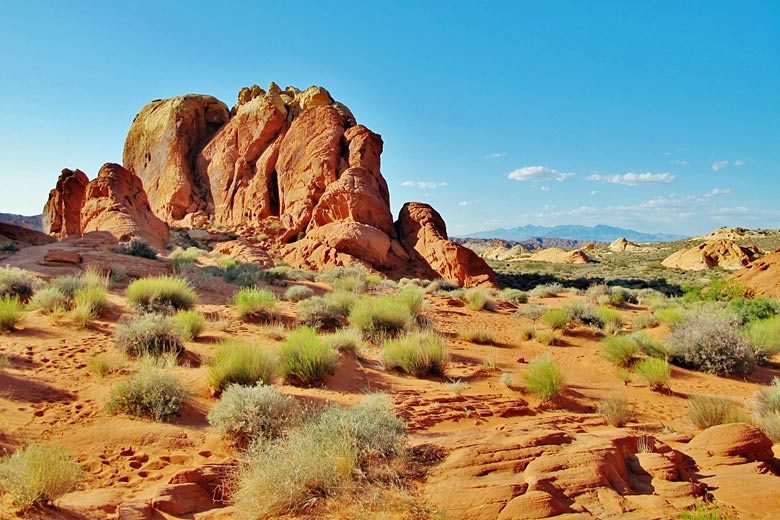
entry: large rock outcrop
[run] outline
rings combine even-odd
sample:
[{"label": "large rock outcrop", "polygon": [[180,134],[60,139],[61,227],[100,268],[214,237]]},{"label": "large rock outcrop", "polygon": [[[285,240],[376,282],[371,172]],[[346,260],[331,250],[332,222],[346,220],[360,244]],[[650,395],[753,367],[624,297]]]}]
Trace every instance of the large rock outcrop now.
[{"label": "large rock outcrop", "polygon": [[59,177],[55,188],[51,190],[43,211],[42,220],[44,232],[60,239],[70,236],[79,236],[81,232],[80,210],[83,205],[87,185],[89,181],[85,173],[80,170],[63,169]]},{"label": "large rock outcrop", "polygon": [[776,298],[780,298],[780,248],[778,250],[750,263],[743,269],[736,272],[733,276],[734,280],[747,286],[756,296],[764,296]]},{"label": "large rock outcrop", "polygon": [[755,246],[743,247],[727,239],[719,239],[706,242],[692,248],[680,250],[670,255],[662,261],[663,266],[687,270],[706,270],[716,268],[735,270],[740,269],[761,256],[760,250]]},{"label": "large rock outcrop", "polygon": [[573,264],[590,263],[590,258],[581,250],[567,251],[563,249],[553,247],[536,252],[528,258],[529,261],[533,261],[564,264]]}]

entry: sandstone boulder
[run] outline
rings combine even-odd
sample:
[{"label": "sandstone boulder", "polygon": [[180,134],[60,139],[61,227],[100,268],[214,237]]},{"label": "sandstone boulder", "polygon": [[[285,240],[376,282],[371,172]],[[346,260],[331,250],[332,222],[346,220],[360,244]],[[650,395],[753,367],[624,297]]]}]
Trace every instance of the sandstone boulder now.
[{"label": "sandstone boulder", "polygon": [[612,242],[608,247],[610,251],[617,252],[636,251],[642,249],[639,245],[629,241],[625,238],[621,237]]},{"label": "sandstone boulder", "polygon": [[393,251],[390,237],[382,231],[371,226],[350,220],[338,220],[313,229],[305,237],[282,249],[285,261],[294,267],[309,269],[320,269],[353,264],[362,265],[370,270],[379,269],[386,266]]},{"label": "sandstone boulder", "polygon": [[239,239],[220,242],[214,245],[214,251],[236,259],[246,263],[253,263],[257,264],[262,268],[269,268],[274,266],[273,258],[262,248],[254,245],[242,238],[237,238]]},{"label": "sandstone boulder", "polygon": [[772,442],[762,431],[755,427],[744,423],[731,423],[711,427],[698,434],[690,442],[687,448],[705,452],[712,456],[729,457],[740,457],[752,461],[764,461],[773,458]]},{"label": "sandstone boulder", "polygon": [[569,264],[579,264],[590,263],[590,259],[582,250],[567,251],[560,248],[553,247],[553,248],[544,249],[532,255],[527,259],[530,261],[536,261],[552,263]]},{"label": "sandstone boulder", "polygon": [[745,285],[757,295],[775,298],[780,298],[780,250],[776,251],[750,263],[743,269],[736,272],[733,276],[734,280]]},{"label": "sandstone boulder", "polygon": [[518,260],[529,252],[521,245],[516,245],[511,247],[498,246],[489,248],[483,252],[480,256],[486,260],[499,261],[513,261]]},{"label": "sandstone boulder", "polygon": [[44,208],[42,217],[43,231],[59,239],[71,236],[77,236],[81,234],[80,210],[84,203],[85,191],[89,181],[85,173],[80,170],[63,169],[54,189],[50,193]]},{"label": "sandstone boulder", "polygon": [[480,286],[497,287],[495,274],[486,262],[469,249],[448,240],[445,223],[439,214],[428,204],[409,202],[402,207],[396,225],[401,241],[410,253],[414,252],[442,278],[466,286]]},{"label": "sandstone boulder", "polygon": [[43,245],[54,242],[56,239],[49,235],[35,230],[10,224],[0,222],[0,247],[6,246],[12,242],[18,246]]},{"label": "sandstone boulder", "polygon": [[182,221],[189,214],[205,209],[207,194],[205,179],[199,177],[195,169],[196,157],[203,146],[229,118],[229,111],[226,105],[212,96],[190,94],[162,100],[155,100],[143,107],[132,123],[125,142],[122,165],[141,179],[152,209],[157,216],[170,223]]},{"label": "sandstone boulder", "polygon": [[108,231],[122,242],[134,236],[138,236],[146,240],[155,248],[162,249],[168,238],[168,227],[152,211],[139,177],[117,164],[107,163],[101,169],[97,177],[88,184],[85,194],[85,203],[81,210],[82,233],[101,230]]},{"label": "sandstone boulder", "polygon": [[717,267],[734,270],[740,269],[761,256],[761,251],[755,246],[743,247],[728,239],[719,239],[703,243],[693,248],[680,250],[672,254],[662,261],[663,266],[687,270],[707,270]]}]

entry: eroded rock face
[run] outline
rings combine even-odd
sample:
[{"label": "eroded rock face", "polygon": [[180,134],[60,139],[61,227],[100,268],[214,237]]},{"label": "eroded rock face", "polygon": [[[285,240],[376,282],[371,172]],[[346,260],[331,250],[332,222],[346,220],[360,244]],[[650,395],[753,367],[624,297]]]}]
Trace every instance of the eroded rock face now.
[{"label": "eroded rock face", "polygon": [[756,295],[780,298],[780,248],[774,252],[767,255],[749,264],[743,269],[736,272],[733,276],[734,280],[747,286]]},{"label": "eroded rock face", "polygon": [[107,163],[101,169],[97,177],[88,184],[85,194],[85,202],[81,210],[81,233],[87,233],[93,231],[108,231],[121,241],[137,236],[147,240],[154,248],[163,249],[169,233],[167,225],[153,213],[139,177],[117,164]]},{"label": "eroded rock face", "polygon": [[44,232],[60,239],[70,236],[77,236],[81,234],[80,210],[84,203],[85,191],[89,181],[85,173],[80,170],[63,169],[55,188],[51,190],[43,211],[42,220]]},{"label": "eroded rock face", "polygon": [[719,239],[703,243],[695,247],[678,251],[672,254],[662,261],[663,266],[687,270],[707,270],[717,267],[734,270],[740,269],[761,256],[761,252],[755,246],[743,247],[727,239]]},{"label": "eroded rock face", "polygon": [[484,261],[471,250],[448,240],[444,220],[430,205],[412,202],[404,205],[401,210],[396,225],[402,242],[410,253],[413,251],[429,265],[442,278],[468,286],[485,286],[496,287],[497,283],[494,272]]},{"label": "eroded rock face", "polygon": [[197,155],[204,145],[229,118],[229,112],[226,105],[212,96],[200,95],[187,95],[166,99],[153,101],[143,107],[132,123],[125,142],[122,165],[140,178],[147,193],[150,205],[156,215],[167,222],[174,223],[184,220],[189,215],[206,210],[207,190],[204,180],[197,175],[194,167]]},{"label": "eroded rock face", "polygon": [[569,251],[559,248],[548,248],[535,253],[528,258],[529,261],[536,261],[552,263],[569,264],[589,263],[590,259],[583,251],[579,250]]}]

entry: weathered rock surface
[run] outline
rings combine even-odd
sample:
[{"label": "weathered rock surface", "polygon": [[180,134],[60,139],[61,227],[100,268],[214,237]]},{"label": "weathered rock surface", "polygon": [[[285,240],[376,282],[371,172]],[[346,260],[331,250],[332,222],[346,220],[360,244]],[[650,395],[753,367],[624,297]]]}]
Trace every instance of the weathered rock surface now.
[{"label": "weathered rock surface", "polygon": [[528,258],[529,261],[536,261],[552,263],[571,264],[590,263],[590,258],[581,250],[568,251],[558,248],[548,248],[535,253]]},{"label": "weathered rock surface", "polygon": [[117,164],[107,163],[101,169],[96,179],[90,182],[85,193],[85,203],[81,210],[81,233],[87,233],[93,231],[109,231],[121,241],[125,241],[134,236],[142,237],[154,247],[162,250],[168,237],[168,227],[152,211],[142,184],[140,178]]},{"label": "weathered rock surface", "polygon": [[780,249],[748,264],[745,268],[736,272],[733,276],[734,280],[747,286],[756,295],[776,298],[780,298]]},{"label": "weathered rock surface", "polygon": [[709,456],[734,457],[740,457],[750,461],[764,461],[773,458],[772,447],[773,443],[762,431],[755,427],[744,423],[730,423],[711,427],[700,433],[690,441],[689,448],[706,452]]},{"label": "weathered rock surface", "polygon": [[56,239],[49,235],[35,230],[11,224],[4,223],[0,223],[0,248],[7,247],[12,243],[20,247],[35,245],[44,245],[54,242]]},{"label": "weathered rock surface", "polygon": [[212,96],[190,94],[162,100],[155,100],[144,106],[134,119],[126,138],[123,155],[123,166],[140,178],[147,193],[150,205],[156,215],[167,222],[172,223],[182,221],[189,215],[205,210],[207,195],[204,179],[198,177],[195,167],[196,157],[204,145],[229,118],[229,112],[226,105]]},{"label": "weathered rock surface", "polygon": [[625,238],[621,237],[612,242],[607,248],[611,251],[616,252],[637,251],[641,249],[639,245],[629,241]]},{"label": "weathered rock surface", "polygon": [[672,254],[662,261],[663,266],[687,270],[707,270],[717,267],[734,270],[740,269],[761,256],[761,251],[756,247],[752,246],[746,247],[740,246],[728,239],[718,239],[703,243],[695,247],[678,251]]},{"label": "weathered rock surface", "polygon": [[85,192],[89,181],[85,173],[80,170],[63,169],[55,188],[51,190],[42,214],[43,231],[59,239],[81,234],[80,210],[84,203]]},{"label": "weathered rock surface", "polygon": [[490,248],[484,251],[480,256],[486,260],[499,261],[513,261],[521,259],[523,256],[528,254],[526,248],[521,245],[516,245],[509,248],[501,246]]}]

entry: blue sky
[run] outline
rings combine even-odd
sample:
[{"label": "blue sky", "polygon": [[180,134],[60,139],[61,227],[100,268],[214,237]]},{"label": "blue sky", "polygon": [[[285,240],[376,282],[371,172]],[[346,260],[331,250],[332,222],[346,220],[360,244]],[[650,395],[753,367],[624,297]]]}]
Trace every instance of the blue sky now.
[{"label": "blue sky", "polygon": [[83,169],[92,179],[103,162],[120,162],[124,138],[134,115],[149,100],[194,92],[211,94],[232,105],[240,88],[252,84],[321,85],[352,109],[358,121],[384,136],[383,173],[389,183],[394,214],[406,200],[428,201],[442,213],[452,235],[516,225],[611,224],[648,232],[699,234],[723,225],[780,229],[780,2],[594,2],[242,2],[29,2],[0,0],[0,181],[0,212],[38,214],[62,167]]}]

